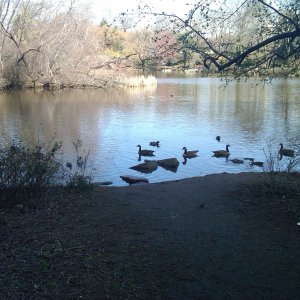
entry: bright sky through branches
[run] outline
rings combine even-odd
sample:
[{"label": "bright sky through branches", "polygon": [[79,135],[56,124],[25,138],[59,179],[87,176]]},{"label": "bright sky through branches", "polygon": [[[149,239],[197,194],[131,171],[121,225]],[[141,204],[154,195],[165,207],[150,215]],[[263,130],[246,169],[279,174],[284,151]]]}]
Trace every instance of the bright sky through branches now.
[{"label": "bright sky through branches", "polygon": [[143,3],[147,3],[149,5],[155,7],[156,11],[160,11],[173,12],[181,15],[187,11],[188,11],[188,6],[185,4],[188,2],[181,0],[149,0],[145,1],[135,0],[122,0],[124,1],[116,0],[93,0],[93,12],[95,16],[97,21],[99,21],[104,18],[110,20],[120,13],[122,12],[126,12],[127,10],[136,9],[139,4],[143,5]]}]

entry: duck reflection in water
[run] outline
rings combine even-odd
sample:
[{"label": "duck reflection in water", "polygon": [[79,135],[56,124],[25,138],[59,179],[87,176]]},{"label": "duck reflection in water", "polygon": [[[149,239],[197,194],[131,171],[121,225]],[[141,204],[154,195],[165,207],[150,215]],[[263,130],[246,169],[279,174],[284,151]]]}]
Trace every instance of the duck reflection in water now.
[{"label": "duck reflection in water", "polygon": [[183,159],[184,157],[184,162],[183,160],[182,164],[185,165],[187,164],[187,160],[190,159],[192,159],[198,157],[197,155],[193,155],[195,156],[185,157],[184,155]]}]

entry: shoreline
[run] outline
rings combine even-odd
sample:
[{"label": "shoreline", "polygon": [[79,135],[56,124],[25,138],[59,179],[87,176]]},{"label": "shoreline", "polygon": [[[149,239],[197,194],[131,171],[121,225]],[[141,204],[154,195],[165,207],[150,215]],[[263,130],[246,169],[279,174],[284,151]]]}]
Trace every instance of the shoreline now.
[{"label": "shoreline", "polygon": [[[280,189],[281,194],[269,194],[270,189],[265,189],[265,179],[263,174],[245,173],[233,174],[225,173],[165,182],[141,185],[98,187],[85,190],[50,190],[42,193],[32,200],[29,206],[18,207],[0,214],[0,250],[2,261],[0,268],[0,299],[80,299],[200,299],[295,299],[299,296],[300,260],[299,220],[297,211],[293,211],[291,204],[299,204],[299,196],[288,189]],[[299,192],[300,174],[290,177],[288,183],[294,182]]]}]

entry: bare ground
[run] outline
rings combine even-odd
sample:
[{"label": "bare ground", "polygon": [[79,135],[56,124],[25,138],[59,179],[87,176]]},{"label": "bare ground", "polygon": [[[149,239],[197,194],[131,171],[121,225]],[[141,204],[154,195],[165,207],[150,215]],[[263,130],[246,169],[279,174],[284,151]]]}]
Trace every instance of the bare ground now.
[{"label": "bare ground", "polygon": [[67,190],[49,190],[42,193],[26,206],[3,210],[0,215],[0,299],[290,299],[300,299],[300,228],[299,223],[300,182],[299,175],[286,181],[293,184],[292,194],[288,185],[275,191],[265,187],[265,175],[252,173],[232,174],[225,173],[164,183],[123,187],[103,187],[85,191]]}]

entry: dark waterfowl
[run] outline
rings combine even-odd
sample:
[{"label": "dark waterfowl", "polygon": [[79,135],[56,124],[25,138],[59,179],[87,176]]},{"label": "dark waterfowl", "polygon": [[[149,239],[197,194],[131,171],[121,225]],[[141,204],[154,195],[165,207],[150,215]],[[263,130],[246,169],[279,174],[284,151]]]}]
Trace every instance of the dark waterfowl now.
[{"label": "dark waterfowl", "polygon": [[198,150],[189,150],[188,152],[186,147],[183,147],[182,150],[184,150],[183,157],[188,158],[196,157],[198,152]]},{"label": "dark waterfowl", "polygon": [[83,165],[84,163],[84,161],[80,155],[77,159],[77,165],[80,169]]},{"label": "dark waterfowl", "polygon": [[240,164],[244,163],[244,160],[236,158],[229,160],[233,162],[233,163]]},{"label": "dark waterfowl", "polygon": [[221,137],[219,135],[217,137],[216,135],[216,139],[219,143],[221,139]]},{"label": "dark waterfowl", "polygon": [[253,166],[263,167],[263,162],[258,161],[254,161],[254,158],[249,159],[250,161],[250,165]]},{"label": "dark waterfowl", "polygon": [[66,163],[66,167],[70,169],[71,171],[72,169],[72,163],[68,162]]},{"label": "dark waterfowl", "polygon": [[293,157],[294,157],[294,150],[286,148],[284,148],[282,143],[280,143],[280,145],[279,154],[284,156]]},{"label": "dark waterfowl", "polygon": [[139,156],[154,156],[154,151],[152,150],[143,149],[142,151],[141,146],[142,145],[137,145],[138,148],[139,146],[139,148],[138,152]]},{"label": "dark waterfowl", "polygon": [[160,142],[158,141],[154,142],[150,142],[149,145],[152,146],[159,147],[160,146]]},{"label": "dark waterfowl", "polygon": [[226,145],[226,150],[219,150],[213,151],[215,157],[228,157],[230,154],[229,149],[230,145]]}]

